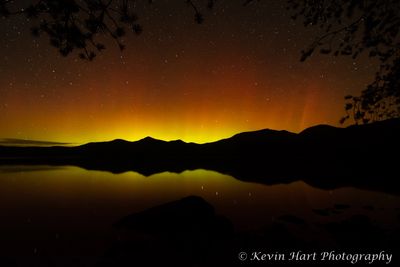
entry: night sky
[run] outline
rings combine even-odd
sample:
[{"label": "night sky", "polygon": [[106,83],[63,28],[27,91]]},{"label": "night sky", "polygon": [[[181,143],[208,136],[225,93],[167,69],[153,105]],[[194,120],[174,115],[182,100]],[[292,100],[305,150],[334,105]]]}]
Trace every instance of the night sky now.
[{"label": "night sky", "polygon": [[315,54],[305,62],[299,62],[301,52],[318,34],[317,28],[304,28],[301,20],[293,21],[285,8],[285,1],[256,1],[246,7],[242,6],[243,1],[218,1],[212,12],[204,10],[205,22],[199,25],[194,22],[194,10],[182,1],[159,1],[150,5],[138,6],[137,13],[144,32],[140,35],[128,34],[124,39],[127,49],[121,52],[112,40],[106,41],[107,49],[97,56],[93,62],[82,61],[75,53],[65,58],[61,56],[55,48],[51,47],[47,35],[36,38],[29,33],[31,24],[25,17],[1,19],[0,37],[0,138],[12,138],[79,143],[117,139],[137,140],[147,136],[165,140],[179,139],[201,143],[225,138],[240,132],[267,128],[297,132],[316,124],[339,125],[338,121],[344,113],[344,95],[357,94],[373,79],[379,65],[364,56],[354,61],[349,57],[338,57]]}]

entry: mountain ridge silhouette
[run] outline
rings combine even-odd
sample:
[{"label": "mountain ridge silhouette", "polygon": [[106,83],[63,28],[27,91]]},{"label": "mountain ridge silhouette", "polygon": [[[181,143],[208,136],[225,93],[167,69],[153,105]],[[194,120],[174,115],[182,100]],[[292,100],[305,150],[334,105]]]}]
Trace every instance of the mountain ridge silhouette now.
[{"label": "mountain ridge silhouette", "polygon": [[179,173],[186,170],[202,169],[211,170],[230,175],[240,180],[268,184],[288,183],[300,180],[319,188],[330,189],[347,186],[400,194],[397,165],[396,155],[400,148],[400,118],[363,125],[359,125],[342,128],[324,125],[313,126],[299,133],[266,129],[257,131],[240,133],[228,138],[204,144],[188,143],[181,140],[165,141],[148,137],[132,142],[118,139],[107,142],[95,142],[73,147],[54,146],[50,147],[20,147],[0,146],[0,165],[72,165],[91,170],[99,170],[120,173],[128,171],[135,171],[147,176],[166,171]]}]

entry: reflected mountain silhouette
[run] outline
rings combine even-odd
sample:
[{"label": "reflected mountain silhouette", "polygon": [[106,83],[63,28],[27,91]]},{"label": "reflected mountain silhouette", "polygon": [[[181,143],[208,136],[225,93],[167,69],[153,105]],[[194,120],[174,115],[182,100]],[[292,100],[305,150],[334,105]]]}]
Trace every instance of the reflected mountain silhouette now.
[{"label": "reflected mountain silhouette", "polygon": [[135,142],[129,142],[120,139],[108,142],[90,143],[74,147],[20,147],[0,146],[0,165],[38,164],[43,165],[74,165],[90,170],[100,170],[115,173],[134,171],[146,176],[166,171],[179,173],[186,170],[203,169],[211,170],[230,175],[240,180],[271,185],[291,182],[302,180],[308,184],[317,188],[330,189],[347,186],[396,194],[400,194],[398,163],[397,153],[400,147],[400,119],[393,119],[365,125],[352,126],[343,128],[321,125],[309,128],[298,134],[285,131],[264,130],[241,133],[227,139],[205,144],[186,143],[180,140],[166,142],[148,137]]}]

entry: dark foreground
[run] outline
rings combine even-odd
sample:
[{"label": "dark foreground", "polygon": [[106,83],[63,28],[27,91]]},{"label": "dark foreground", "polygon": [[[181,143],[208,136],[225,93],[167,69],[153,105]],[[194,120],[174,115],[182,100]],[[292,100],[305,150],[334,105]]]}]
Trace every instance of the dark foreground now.
[{"label": "dark foreground", "polygon": [[[309,222],[305,219],[289,214],[283,215],[275,219],[271,225],[256,231],[238,231],[228,219],[215,213],[213,206],[200,197],[191,196],[128,215],[113,223],[114,234],[104,251],[94,260],[95,264],[86,266],[106,267],[133,266],[270,266],[399,266],[400,240],[400,227],[390,230],[377,224],[366,215],[352,215],[338,221],[316,224]],[[7,257],[0,259],[0,266],[76,266],[72,263],[60,263],[56,264],[39,253],[33,263]],[[344,213],[349,207],[343,204],[338,204],[323,210],[313,211],[321,216]],[[27,265],[19,265],[22,261]]]},{"label": "dark foreground", "polygon": [[[388,232],[375,225],[366,215],[354,215],[339,222],[334,222],[318,225],[311,225],[301,218],[289,214],[281,216],[268,228],[256,233],[236,232],[233,226],[229,220],[216,214],[212,206],[200,197],[192,196],[149,209],[126,217],[117,222],[114,226],[120,232],[114,244],[106,253],[98,266],[239,266],[243,265],[296,266],[398,266],[400,247],[400,231]],[[346,205],[337,205],[330,211],[339,213],[346,209]]]}]

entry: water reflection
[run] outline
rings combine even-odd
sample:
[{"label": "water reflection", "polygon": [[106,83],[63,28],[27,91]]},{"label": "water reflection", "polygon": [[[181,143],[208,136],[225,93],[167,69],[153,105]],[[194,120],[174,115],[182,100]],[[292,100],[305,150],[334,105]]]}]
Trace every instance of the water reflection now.
[{"label": "water reflection", "polygon": [[215,207],[216,212],[228,218],[233,224],[236,231],[257,232],[277,222],[300,224],[301,220],[310,225],[343,220],[357,214],[361,214],[390,229],[398,226],[399,197],[382,193],[346,188],[329,191],[314,188],[300,181],[289,184],[268,186],[259,184],[242,182],[230,176],[211,171],[201,170],[185,171],[179,174],[166,172],[152,175],[147,177],[134,172],[115,174],[98,171],[89,171],[75,167],[54,168],[42,166],[36,168],[16,167],[0,167],[0,208],[2,215],[0,226],[2,257],[35,262],[35,258],[49,260],[48,266],[77,266],[95,262],[102,254],[114,236],[112,225],[126,215],[191,195],[200,196]]}]

